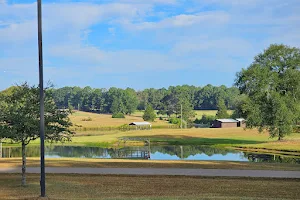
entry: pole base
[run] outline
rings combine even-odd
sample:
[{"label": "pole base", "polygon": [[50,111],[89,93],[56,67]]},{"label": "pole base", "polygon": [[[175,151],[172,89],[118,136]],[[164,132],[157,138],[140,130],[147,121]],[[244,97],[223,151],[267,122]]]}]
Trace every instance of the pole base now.
[{"label": "pole base", "polygon": [[35,200],[50,200],[50,198],[48,197],[39,197]]}]

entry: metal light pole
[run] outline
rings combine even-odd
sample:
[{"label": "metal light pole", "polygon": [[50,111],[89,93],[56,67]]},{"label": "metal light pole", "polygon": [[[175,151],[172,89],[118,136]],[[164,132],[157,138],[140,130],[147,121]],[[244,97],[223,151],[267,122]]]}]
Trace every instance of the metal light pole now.
[{"label": "metal light pole", "polygon": [[40,99],[40,156],[41,174],[40,181],[41,193],[41,197],[46,197],[45,184],[45,161],[44,152],[45,148],[44,143],[45,136],[44,129],[45,124],[44,119],[44,94],[43,73],[43,59],[42,38],[42,4],[41,0],[37,0],[37,8],[38,16],[37,14],[38,20],[38,42],[39,62],[39,79]]},{"label": "metal light pole", "polygon": [[182,125],[183,127],[183,123],[182,110],[182,103],[181,105],[181,129],[183,128]]}]

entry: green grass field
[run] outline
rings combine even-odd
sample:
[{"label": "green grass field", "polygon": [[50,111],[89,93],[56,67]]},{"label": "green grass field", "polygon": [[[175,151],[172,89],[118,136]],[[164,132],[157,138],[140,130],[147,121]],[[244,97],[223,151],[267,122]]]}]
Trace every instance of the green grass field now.
[{"label": "green grass field", "polygon": [[[278,141],[276,139],[270,139],[268,133],[260,133],[256,130],[245,130],[241,128],[213,129],[208,128],[198,129],[195,128],[191,129],[162,129],[142,131],[134,131],[122,132],[118,131],[112,132],[102,133],[98,136],[99,132],[89,132],[90,136],[74,137],[72,144],[77,145],[84,144],[90,146],[100,144],[113,144],[117,141],[119,137],[144,137],[151,138],[151,142],[155,143],[175,145],[212,145],[232,147],[262,148],[273,150],[300,151],[300,134],[293,134],[287,137],[282,141]],[[78,133],[79,136],[81,133]]]}]

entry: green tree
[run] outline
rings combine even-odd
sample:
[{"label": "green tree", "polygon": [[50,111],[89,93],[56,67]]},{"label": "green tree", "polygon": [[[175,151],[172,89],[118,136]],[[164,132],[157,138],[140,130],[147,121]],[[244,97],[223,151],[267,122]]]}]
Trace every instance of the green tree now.
[{"label": "green tree", "polygon": [[131,115],[130,114],[134,113],[137,108],[138,104],[138,100],[137,95],[134,89],[130,88],[127,88],[123,91],[124,95],[122,101],[123,101],[126,108],[126,114],[127,114]]},{"label": "green tree", "polygon": [[237,74],[236,84],[242,93],[248,96],[244,100],[242,113],[247,117],[247,127],[250,128],[259,127],[260,131],[266,130],[269,131],[271,137],[278,137],[279,141],[286,135],[292,132],[300,117],[300,49],[282,45],[272,45],[262,53],[256,56],[253,63],[248,68],[243,70]]},{"label": "green tree", "polygon": [[218,101],[217,108],[218,106],[218,110],[216,116],[216,117],[220,119],[228,118],[229,116],[228,112],[227,114],[227,109],[225,103],[223,99],[219,99]]},{"label": "green tree", "polygon": [[153,109],[151,105],[148,105],[146,108],[145,112],[144,113],[143,118],[145,121],[149,121],[153,122],[156,118],[156,114],[154,109]]},{"label": "green tree", "polygon": [[[39,138],[39,124],[40,120],[39,103],[39,87],[30,86],[26,83],[22,85],[15,87],[14,91],[9,95],[1,95],[0,114],[0,138],[5,138],[17,143],[21,143],[22,149],[22,185],[26,185],[26,147],[30,142]],[[68,128],[72,125],[68,117],[70,110],[61,110],[57,109],[51,94],[46,91],[45,100],[45,139],[51,142],[68,141],[73,134]]]}]

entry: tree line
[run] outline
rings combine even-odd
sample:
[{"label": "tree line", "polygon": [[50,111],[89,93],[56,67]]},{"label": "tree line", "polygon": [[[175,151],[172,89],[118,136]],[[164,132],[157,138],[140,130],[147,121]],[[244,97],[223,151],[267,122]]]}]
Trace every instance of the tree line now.
[{"label": "tree line", "polygon": [[189,86],[191,85],[172,86],[165,88],[156,89],[152,88],[139,91],[135,91],[134,89],[130,88],[123,89],[114,87],[108,89],[100,88],[92,88],[88,86],[83,88],[77,87],[65,87],[57,89],[53,89],[53,97],[58,108],[70,108],[83,111],[102,113],[116,113],[131,114],[136,110],[144,110],[150,105],[153,109],[158,110],[163,114],[171,115],[172,114],[179,114],[181,110],[181,106],[183,106],[183,112],[189,115],[188,111],[195,110],[217,110],[217,103],[221,98],[228,109],[234,109],[235,101],[239,94],[238,88],[234,87],[227,87],[223,85],[218,87],[209,84],[203,87]]}]

